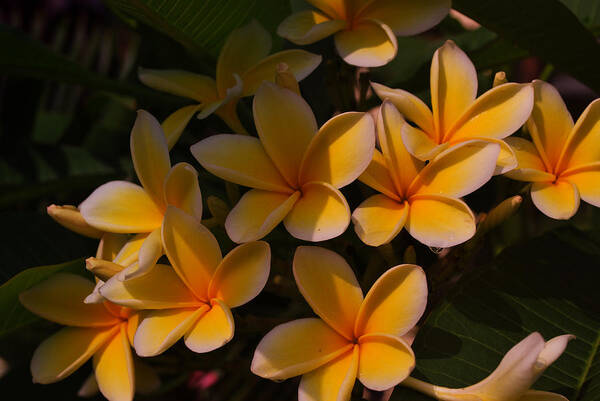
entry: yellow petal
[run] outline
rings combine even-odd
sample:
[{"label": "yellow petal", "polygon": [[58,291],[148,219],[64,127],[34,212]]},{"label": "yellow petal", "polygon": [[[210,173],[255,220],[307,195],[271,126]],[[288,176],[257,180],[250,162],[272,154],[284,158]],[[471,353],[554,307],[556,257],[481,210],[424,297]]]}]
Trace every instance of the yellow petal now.
[{"label": "yellow petal", "polygon": [[491,89],[477,99],[464,113],[446,134],[444,141],[478,137],[502,139],[512,134],[525,124],[531,113],[533,107],[534,93],[533,87],[528,84],[507,83]]},{"label": "yellow petal", "polygon": [[136,332],[134,340],[134,344],[136,352],[139,356],[146,357],[158,355],[165,351],[174,344],[188,332],[193,325],[209,308],[206,304],[198,308],[157,310],[145,312],[144,316]]},{"label": "yellow petal", "polygon": [[151,88],[183,97],[193,99],[201,103],[206,103],[216,100],[218,97],[215,81],[210,77],[180,70],[157,70],[140,68],[138,74],[140,81]]},{"label": "yellow petal", "polygon": [[534,204],[540,211],[549,217],[562,220],[570,219],[578,210],[580,201],[580,197],[577,186],[567,180],[559,180],[555,182],[536,182],[532,185],[531,192],[531,196]]},{"label": "yellow petal", "polygon": [[448,14],[451,4],[451,0],[406,1],[390,0],[371,1],[359,14],[359,18],[369,18],[379,20],[383,22],[389,26],[397,36],[411,36],[425,31],[436,25]]},{"label": "yellow petal", "polygon": [[161,236],[161,229],[157,228],[151,233],[147,237],[140,248],[138,255],[138,261],[119,272],[116,276],[118,280],[122,281],[125,280],[129,280],[147,274],[150,270],[154,268],[158,260],[164,253]]},{"label": "yellow petal", "polygon": [[132,264],[138,260],[139,255],[139,251],[147,238],[149,234],[147,232],[142,234],[138,234],[130,238],[123,246],[116,256],[114,257],[113,262],[122,266],[128,266]]},{"label": "yellow petal", "polygon": [[169,150],[174,146],[183,132],[192,117],[201,110],[202,106],[200,105],[190,105],[177,110],[170,115],[163,121],[161,125],[166,137]]},{"label": "yellow petal", "polygon": [[443,196],[429,195],[420,195],[411,199],[408,219],[405,226],[411,235],[420,242],[431,247],[446,248],[465,242],[473,236],[475,232],[475,218],[472,212],[466,204],[461,200]]},{"label": "yellow petal", "polygon": [[278,52],[271,55],[262,60],[244,73],[242,77],[244,85],[242,96],[250,96],[257,92],[262,83],[266,81],[271,83],[275,82],[276,71],[279,64],[284,63],[288,66],[289,71],[293,74],[297,81],[301,81],[313,72],[321,62],[322,58],[321,56],[299,49],[292,49]]},{"label": "yellow petal", "polygon": [[334,238],[343,233],[349,225],[350,219],[350,211],[346,200],[339,190],[328,184],[323,182],[312,182],[302,186],[302,194],[291,210],[284,219],[284,224],[289,233],[296,238],[308,241],[318,242]]},{"label": "yellow petal", "polygon": [[358,314],[355,327],[355,336],[359,337],[366,334],[385,334],[399,337],[406,333],[414,327],[424,312],[427,301],[427,283],[425,274],[419,266],[407,264],[392,267],[378,279],[367,294]]},{"label": "yellow petal", "polygon": [[362,20],[353,26],[351,30],[345,30],[338,32],[335,36],[335,43],[338,54],[343,58],[346,63],[361,67],[374,67],[383,66],[395,58],[397,51],[397,41],[396,37],[390,28],[386,25],[373,20]]},{"label": "yellow petal", "polygon": [[96,228],[90,226],[85,220],[77,208],[69,205],[59,206],[53,204],[47,207],[47,214],[54,220],[66,228],[79,234],[92,238],[101,238],[104,233]]},{"label": "yellow petal", "polygon": [[476,98],[478,81],[474,65],[465,53],[453,42],[449,40],[435,52],[432,61],[430,79],[432,103],[432,108],[434,119],[434,125],[438,133],[438,139],[440,142],[444,135],[454,124],[458,119],[471,105]]},{"label": "yellow petal", "polygon": [[112,326],[103,328],[83,328],[67,327],[62,329],[41,343],[35,351],[31,361],[31,371],[34,383],[48,384],[61,380],[68,376],[76,370],[82,365],[104,344],[119,331],[119,326]]},{"label": "yellow petal", "polygon": [[378,83],[371,82],[371,86],[379,98],[383,101],[387,99],[397,108],[404,118],[414,123],[424,131],[427,133],[434,134],[433,120],[433,116],[431,111],[425,103],[421,99],[402,89],[393,89]]},{"label": "yellow petal", "polygon": [[506,173],[506,176],[512,179],[531,182],[540,181],[548,181],[552,182],[555,178],[553,174],[547,172],[544,164],[535,146],[532,142],[522,138],[514,137],[505,138],[505,141],[513,150],[517,159],[517,168]]},{"label": "yellow petal", "polygon": [[164,186],[165,201],[167,205],[172,205],[199,219],[202,219],[202,200],[201,193],[198,181],[198,174],[195,168],[190,164],[182,162],[172,167],[165,179]]},{"label": "yellow petal", "polygon": [[358,378],[364,386],[372,390],[379,391],[383,391],[392,388],[409,376],[415,366],[415,357],[411,347],[398,337],[382,334],[367,334],[359,338],[359,357]]},{"label": "yellow petal", "polygon": [[154,309],[177,308],[198,306],[200,303],[181,280],[170,266],[158,264],[146,274],[140,277],[124,281],[118,280],[117,276],[108,280],[100,289],[100,293],[107,299],[117,304],[137,309]]},{"label": "yellow petal", "polygon": [[109,400],[113,401],[130,401],[133,399],[135,387],[135,378],[133,361],[130,346],[125,329],[125,325],[121,325],[120,333],[116,335],[101,348],[94,356],[93,361],[96,380],[101,393]]},{"label": "yellow petal", "polygon": [[104,260],[92,257],[85,259],[85,268],[89,271],[94,275],[96,279],[103,280],[107,280],[123,270],[123,266]]},{"label": "yellow petal", "polygon": [[335,187],[340,188],[353,182],[367,167],[370,163],[375,146],[375,128],[371,117],[368,113],[348,112],[334,117],[324,124],[311,142],[301,163],[299,178],[300,185],[313,181],[320,181],[328,183]]},{"label": "yellow petal", "polygon": [[281,380],[300,375],[315,369],[343,354],[352,348],[353,344],[337,333],[321,320],[316,318],[305,318],[278,325],[266,334],[256,348],[251,366],[251,371],[258,376],[274,380]]},{"label": "yellow petal", "polygon": [[534,93],[534,105],[531,116],[527,123],[528,130],[547,169],[550,171],[555,167],[568,136],[573,127],[573,120],[565,104],[557,90],[551,85],[539,80],[533,81]]},{"label": "yellow petal", "polygon": [[[197,143],[190,148],[193,155],[205,169],[223,179],[237,184],[268,191],[293,192],[265,151],[260,141],[256,138],[244,135],[223,134],[211,136]],[[282,136],[280,131],[278,136]]]},{"label": "yellow petal", "polygon": [[455,142],[450,145],[455,146],[460,143],[472,140],[482,141],[496,144],[500,146],[500,150],[496,163],[495,169],[493,174],[496,175],[504,174],[516,168],[518,164],[515,152],[505,141],[501,139],[481,137],[473,136],[473,137]]},{"label": "yellow petal", "polygon": [[216,74],[218,91],[221,97],[225,97],[227,89],[236,85],[234,74],[240,75],[264,58],[270,53],[272,43],[270,34],[254,19],[251,22],[231,32],[221,50],[218,58]]},{"label": "yellow petal", "polygon": [[234,332],[234,321],[229,307],[221,301],[214,298],[211,302],[211,309],[201,316],[190,330],[185,336],[185,344],[191,350],[198,353],[203,353],[212,351],[219,348],[227,343],[233,338]]},{"label": "yellow petal", "polygon": [[300,196],[299,190],[290,195],[283,193],[273,192],[258,190],[251,190],[245,193],[228,215],[225,222],[225,227],[229,236],[234,242],[241,243],[258,240],[262,238],[272,231],[286,216],[295,204]]},{"label": "yellow petal", "polygon": [[163,213],[142,187],[126,181],[112,181],[98,187],[79,207],[82,214],[88,224],[101,230],[116,233],[140,233],[151,232],[162,224]]},{"label": "yellow petal", "polygon": [[375,149],[373,155],[373,157],[366,170],[359,176],[359,180],[370,187],[392,199],[400,201],[401,197],[398,194],[382,153]]},{"label": "yellow petal", "polygon": [[104,233],[101,238],[96,252],[96,258],[111,261],[115,259],[125,245],[130,239],[128,235],[107,233]]},{"label": "yellow petal", "polygon": [[568,168],[573,168],[585,165],[591,163],[600,162],[600,101],[595,99],[584,111],[578,120],[569,138],[562,155],[560,164],[558,167],[558,171]]},{"label": "yellow petal", "polygon": [[348,351],[334,360],[321,367],[302,376],[298,392],[298,401],[349,401],[356,378],[359,362],[359,347],[355,345],[352,350]]},{"label": "yellow petal", "polygon": [[297,188],[301,161],[304,154],[317,130],[317,123],[310,107],[300,96],[289,90],[270,83],[264,83],[255,95],[253,106],[254,117],[259,137],[266,151],[290,186]]},{"label": "yellow petal", "polygon": [[353,330],[355,319],[363,299],[362,291],[352,269],[340,255],[324,248],[311,246],[301,246],[296,249],[293,262],[293,272],[298,288],[315,313],[339,333],[349,340],[353,340]]},{"label": "yellow petal", "polygon": [[529,390],[516,401],[568,401],[568,399],[562,395],[555,393],[547,392],[543,391]]},{"label": "yellow petal", "polygon": [[307,45],[318,41],[337,32],[346,26],[346,21],[342,20],[332,20],[324,14],[314,10],[304,10],[291,15],[281,22],[277,30],[278,35],[298,45]]},{"label": "yellow petal", "polygon": [[262,290],[266,284],[269,276],[271,256],[270,248],[267,242],[258,241],[239,245],[227,254],[215,272],[209,287],[209,296],[211,299],[216,298],[223,301],[226,305],[232,308],[240,306],[255,298]]},{"label": "yellow petal", "polygon": [[452,197],[461,197],[473,192],[485,184],[493,175],[500,150],[500,146],[492,142],[477,140],[470,140],[461,143],[441,153],[424,168],[415,179],[408,190],[408,194],[425,194],[440,195]]},{"label": "yellow petal", "polygon": [[131,314],[129,318],[127,320],[127,337],[131,347],[135,346],[134,345],[134,337],[138,327],[141,319],[140,312],[138,311],[139,312],[131,313]]},{"label": "yellow petal", "polygon": [[575,185],[577,188],[580,196],[584,201],[597,207],[600,207],[600,162],[581,167],[567,175],[562,175],[561,177]]},{"label": "yellow petal", "polygon": [[345,19],[347,12],[346,7],[347,9],[346,0],[307,0],[311,5],[325,13],[332,18],[336,18]]},{"label": "yellow petal", "polygon": [[359,205],[353,212],[352,217],[355,232],[364,243],[371,246],[379,246],[388,243],[394,239],[403,228],[408,216],[408,202],[398,202],[383,195],[375,195],[368,198]]},{"label": "yellow petal", "polygon": [[212,233],[197,220],[180,210],[170,206],[167,210],[162,228],[162,239],[166,254],[174,269],[182,280],[198,299],[208,300],[207,292],[211,277],[221,261],[222,257],[219,245]]},{"label": "yellow petal", "polygon": [[68,326],[94,327],[115,325],[118,321],[102,304],[84,304],[84,300],[94,289],[94,283],[78,275],[63,273],[59,273],[21,293],[18,298],[25,308],[45,319]]}]

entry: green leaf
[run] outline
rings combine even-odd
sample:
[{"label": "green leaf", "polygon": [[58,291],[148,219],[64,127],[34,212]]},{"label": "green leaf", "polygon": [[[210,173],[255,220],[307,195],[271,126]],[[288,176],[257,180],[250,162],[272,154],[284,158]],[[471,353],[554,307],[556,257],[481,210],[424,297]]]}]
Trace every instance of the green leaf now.
[{"label": "green leaf", "polygon": [[592,32],[597,33],[600,31],[600,3],[596,0],[559,0],[563,3],[580,19],[585,26],[589,28]]},{"label": "green leaf", "polygon": [[585,28],[573,13],[562,3],[558,0],[453,0],[453,7],[482,24],[485,27],[495,32],[503,38],[571,75],[597,91],[600,90],[600,46],[591,32]]},{"label": "green leaf", "polygon": [[[484,268],[458,287],[458,291],[435,309],[428,318],[418,334],[414,347],[417,358],[415,376],[434,384],[450,387],[463,387],[478,382],[492,372],[506,352],[529,333],[539,331],[545,339],[568,333],[576,335],[576,340],[571,341],[565,353],[549,367],[533,388],[560,393],[568,397],[570,401],[591,401],[600,399],[600,305],[598,293],[600,249],[599,232],[583,232],[567,226],[528,241],[508,248],[500,254],[488,268]],[[411,390],[397,388],[393,400],[424,400],[428,397],[414,395]]]}]

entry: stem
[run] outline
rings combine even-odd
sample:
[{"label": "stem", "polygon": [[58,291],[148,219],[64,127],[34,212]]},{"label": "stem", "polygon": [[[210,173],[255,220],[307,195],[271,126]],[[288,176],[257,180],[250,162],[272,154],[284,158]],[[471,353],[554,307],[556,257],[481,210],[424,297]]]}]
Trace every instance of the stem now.
[{"label": "stem", "polygon": [[409,377],[400,383],[400,385],[407,387],[420,392],[429,396],[433,398],[439,399],[436,390],[438,387],[429,383],[420,380],[412,377]]}]

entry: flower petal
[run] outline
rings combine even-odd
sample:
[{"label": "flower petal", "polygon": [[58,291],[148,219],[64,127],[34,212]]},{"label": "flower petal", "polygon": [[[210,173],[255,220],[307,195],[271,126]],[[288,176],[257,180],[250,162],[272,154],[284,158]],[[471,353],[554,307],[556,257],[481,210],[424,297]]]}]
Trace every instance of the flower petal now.
[{"label": "flower petal", "polygon": [[202,109],[202,105],[189,105],[191,106],[186,106],[177,110],[170,115],[162,122],[161,126],[165,134],[169,150],[172,149],[175,144],[178,140],[191,119],[192,117]]},{"label": "flower petal", "polygon": [[534,204],[540,211],[549,217],[562,220],[570,219],[578,210],[580,201],[580,197],[577,186],[567,180],[560,179],[555,182],[536,182],[532,185],[531,192],[531,196]]},{"label": "flower petal", "polygon": [[234,319],[228,306],[217,298],[211,301],[211,309],[201,316],[190,330],[185,335],[185,344],[191,350],[198,353],[203,353],[212,351],[226,344],[233,338],[234,332]]},{"label": "flower petal", "polygon": [[424,271],[418,265],[403,264],[391,268],[378,279],[367,294],[358,314],[355,327],[355,336],[359,337],[366,334],[385,334],[400,337],[415,326],[425,310],[427,299],[427,283]]},{"label": "flower petal", "polygon": [[568,399],[562,395],[556,393],[546,392],[545,391],[527,390],[524,395],[520,397],[517,401],[568,401]]},{"label": "flower petal", "polygon": [[114,257],[113,262],[122,266],[128,266],[134,263],[138,260],[140,250],[143,244],[148,237],[149,233],[144,233],[142,234],[138,234],[130,238],[123,246],[116,256]]},{"label": "flower petal", "polygon": [[101,294],[110,301],[121,305],[137,309],[161,309],[191,307],[197,306],[201,303],[186,286],[172,268],[158,263],[153,269],[143,276],[125,281],[118,280],[118,278],[114,277],[108,280],[100,290]]},{"label": "flower petal", "polygon": [[223,301],[227,305],[232,308],[240,306],[255,298],[262,290],[266,284],[268,279],[270,270],[271,254],[269,244],[262,241],[256,241],[237,246],[227,254],[213,275],[209,288],[208,294],[211,299],[216,298]]},{"label": "flower petal", "polygon": [[79,207],[80,211],[87,222],[92,226],[105,231],[116,233],[144,233],[152,231],[161,225],[163,217],[163,213],[142,187],[126,181],[112,181],[98,187]]},{"label": "flower petal", "polygon": [[548,181],[552,182],[555,178],[553,174],[547,172],[544,164],[535,146],[532,142],[522,138],[516,137],[510,137],[505,139],[505,141],[513,150],[517,159],[517,168],[506,173],[506,176],[512,179],[531,182],[540,181]]},{"label": "flower petal", "polygon": [[337,51],[346,63],[361,67],[375,67],[382,66],[394,59],[397,53],[397,41],[396,37],[390,28],[386,25],[375,20],[362,20],[350,30],[345,30],[338,32],[335,36],[335,43]]},{"label": "flower petal", "polygon": [[405,227],[413,237],[422,243],[431,247],[446,248],[465,242],[475,234],[475,218],[472,212],[466,204],[461,200],[443,196],[429,195],[420,195],[412,198],[410,202],[409,215]]},{"label": "flower petal", "polygon": [[150,87],[157,90],[192,99],[202,103],[212,102],[218,98],[217,90],[215,81],[210,77],[180,70],[161,70],[140,68],[138,72],[138,76],[141,82]]},{"label": "flower petal", "polygon": [[83,327],[93,327],[110,326],[119,322],[102,304],[84,304],[84,300],[94,289],[94,283],[78,275],[65,273],[57,273],[46,280],[23,292],[19,295],[19,299],[25,308],[43,318],[63,325]]},{"label": "flower petal", "polygon": [[74,206],[70,205],[58,206],[53,204],[47,207],[47,213],[53,220],[70,230],[81,235],[92,238],[102,238],[105,233],[89,225],[85,220],[78,209]]},{"label": "flower petal", "polygon": [[580,168],[567,175],[562,175],[566,181],[569,181],[577,187],[580,196],[584,201],[597,207],[600,207],[600,161]]},{"label": "flower petal", "polygon": [[209,230],[196,219],[180,210],[169,205],[162,228],[162,238],[164,249],[173,268],[182,280],[198,299],[208,301],[208,287],[212,276],[222,258],[220,247],[216,239]]},{"label": "flower petal", "polygon": [[202,217],[203,206],[201,193],[198,181],[198,174],[195,168],[188,163],[182,162],[173,166],[166,177],[164,184],[164,189],[165,201],[167,205],[172,205],[178,208],[200,220]]},{"label": "flower petal", "polygon": [[284,224],[289,233],[296,238],[308,241],[318,242],[337,237],[345,231],[349,224],[351,218],[349,207],[346,200],[339,190],[329,184],[322,182],[312,182],[305,184],[302,188],[302,194],[291,210],[284,219]]},{"label": "flower petal", "polygon": [[407,150],[411,154],[416,158],[423,161],[431,160],[451,145],[448,142],[439,144],[433,140],[431,136],[423,131],[408,124],[404,124],[401,131],[402,139]]},{"label": "flower petal", "polygon": [[569,334],[558,336],[551,339],[545,343],[544,347],[537,357],[536,364],[540,364],[546,367],[550,366],[553,363],[563,354],[567,346],[569,341],[574,340],[576,336]]},{"label": "flower petal", "polygon": [[348,112],[334,117],[324,124],[311,142],[302,161],[298,180],[300,185],[313,181],[320,181],[328,183],[335,187],[340,188],[353,182],[368,166],[371,160],[375,146],[375,128],[370,113]]},{"label": "flower petal", "polygon": [[316,8],[320,10],[324,13],[333,18],[345,19],[346,15],[346,0],[308,0],[306,1]]},{"label": "flower petal", "polygon": [[321,320],[316,318],[305,318],[278,325],[265,335],[256,348],[251,366],[251,371],[258,376],[274,380],[282,380],[309,372],[345,353],[354,346]]},{"label": "flower petal", "polygon": [[600,162],[600,100],[597,99],[588,106],[577,121],[565,147],[558,169],[572,168],[582,166],[591,163]]},{"label": "flower petal", "polygon": [[315,10],[304,10],[291,15],[281,22],[277,30],[278,35],[298,45],[305,45],[314,43],[337,32],[345,27],[347,23],[343,20],[337,19],[332,20],[327,16]]},{"label": "flower petal", "polygon": [[121,325],[120,333],[116,335],[109,341],[94,355],[93,362],[96,380],[100,391],[108,400],[123,401],[130,401],[134,398],[135,382],[134,365],[129,342],[126,335],[125,325]]},{"label": "flower petal", "polygon": [[285,178],[289,185],[295,188],[298,186],[298,176],[302,159],[313,137],[317,131],[317,123],[310,107],[300,96],[289,90],[270,83],[264,83],[258,90],[254,99],[253,108],[255,122],[259,137],[267,153]]},{"label": "flower petal", "polygon": [[383,22],[389,26],[397,36],[411,36],[426,31],[439,23],[449,12],[451,4],[451,0],[430,0],[426,1],[394,0],[379,0],[371,1],[359,14],[359,18],[369,18],[379,20]]},{"label": "flower petal", "polygon": [[352,269],[340,255],[324,248],[312,246],[301,246],[296,249],[293,262],[293,272],[298,288],[315,313],[340,334],[349,340],[353,340],[353,329],[357,314],[363,299],[362,291],[354,273]]},{"label": "flower petal", "polygon": [[204,305],[199,308],[157,310],[144,312],[146,313],[139,325],[134,338],[134,346],[138,355],[144,357],[155,356],[165,351],[174,344],[187,333],[200,316],[208,311],[209,306]]},{"label": "flower petal", "polygon": [[398,194],[389,172],[386,162],[382,153],[375,149],[373,155],[373,157],[366,170],[359,176],[359,180],[370,187],[392,199],[400,201],[401,197]]},{"label": "flower petal", "polygon": [[147,237],[140,248],[138,255],[138,259],[137,263],[132,264],[116,274],[117,279],[121,281],[132,279],[146,274],[154,268],[158,260],[164,253],[161,236],[161,229],[157,228],[151,233]]},{"label": "flower petal", "polygon": [[356,378],[359,362],[359,347],[354,345],[353,349],[348,351],[334,360],[321,367],[302,376],[298,391],[298,401],[349,401]]},{"label": "flower petal", "polygon": [[118,326],[100,328],[87,328],[65,327],[41,343],[35,351],[31,361],[31,371],[34,383],[48,384],[61,380],[68,376],[76,370],[82,365],[104,344],[119,331]]},{"label": "flower petal", "polygon": [[445,44],[436,51],[432,60],[430,79],[432,103],[432,108],[434,119],[434,125],[438,133],[438,141],[442,140],[444,135],[475,100],[477,92],[477,75],[474,65],[465,53],[452,41],[448,40]]},{"label": "flower petal", "polygon": [[359,338],[359,348],[360,352],[359,357],[358,378],[364,386],[372,390],[379,391],[383,391],[392,388],[409,376],[415,366],[415,356],[410,346],[401,339],[397,337],[383,334],[367,334]]},{"label": "flower petal", "polygon": [[245,193],[228,215],[225,222],[225,228],[230,238],[237,243],[242,243],[261,239],[273,230],[285,217],[293,207],[300,196],[299,190],[290,195],[281,193],[258,190],[253,189]]},{"label": "flower petal", "polygon": [[268,191],[293,192],[269,157],[260,141],[256,138],[244,135],[222,134],[209,137],[197,143],[190,148],[193,155],[204,168],[218,177],[237,184]]},{"label": "flower petal", "polygon": [[266,57],[270,52],[272,43],[271,36],[256,20],[252,20],[251,22],[239,28],[232,31],[227,38],[220,52],[217,64],[216,76],[217,80],[217,86],[220,97],[225,97],[227,89],[236,85],[234,74],[242,75],[247,70],[258,62]]},{"label": "flower petal", "polygon": [[96,258],[97,258],[109,261],[113,261],[121,251],[126,244],[130,239],[128,235],[108,233],[104,233],[101,238],[96,252]]},{"label": "flower petal", "polygon": [[388,243],[394,239],[403,228],[408,216],[408,211],[409,207],[406,201],[401,203],[387,197],[387,196],[378,194],[368,198],[359,205],[353,212],[352,217],[355,232],[364,243],[371,246],[379,246]]}]

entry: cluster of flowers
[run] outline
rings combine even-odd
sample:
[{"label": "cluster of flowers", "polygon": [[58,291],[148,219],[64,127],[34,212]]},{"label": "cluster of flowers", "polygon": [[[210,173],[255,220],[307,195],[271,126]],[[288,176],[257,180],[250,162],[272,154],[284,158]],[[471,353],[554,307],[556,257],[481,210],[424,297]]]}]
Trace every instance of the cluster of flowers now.
[{"label": "cluster of flowers", "polygon": [[[299,93],[298,83],[318,66],[321,57],[301,50],[287,50],[269,56],[271,38],[255,21],[231,33],[219,57],[215,79],[179,70],[140,70],[140,79],[151,87],[196,100],[199,104],[180,108],[161,124],[149,113],[140,110],[131,133],[131,156],[140,184],[114,180],[99,187],[79,206],[50,206],[47,211],[58,222],[79,233],[101,239],[96,257],[87,259],[87,268],[96,276],[96,285],[77,275],[59,274],[21,294],[22,305],[40,316],[67,326],[41,344],[34,354],[31,369],[35,382],[48,383],[63,379],[93,356],[94,373],[85,385],[98,388],[108,400],[132,400],[135,391],[151,391],[158,383],[157,375],[137,358],[161,354],[181,338],[193,352],[210,352],[229,342],[234,336],[234,320],[231,310],[256,298],[269,279],[271,247],[261,240],[281,222],[294,238],[316,242],[338,237],[352,223],[361,241],[374,247],[388,243],[405,227],[416,240],[433,247],[451,247],[474,236],[476,218],[460,198],[478,189],[496,173],[532,183],[531,196],[536,206],[548,216],[564,220],[576,212],[580,199],[600,207],[600,101],[592,103],[575,124],[554,87],[538,80],[530,84],[505,83],[499,75],[495,87],[477,98],[477,74],[468,56],[450,41],[435,52],[431,68],[431,109],[413,94],[374,83],[372,88],[383,101],[375,123],[368,113],[350,112],[334,116],[319,129],[311,109]],[[572,335],[564,335],[547,342],[535,332],[510,350],[496,370],[486,380],[465,389],[446,389],[408,377],[416,364],[408,334],[422,317],[428,299],[425,272],[417,265],[398,265],[384,273],[364,296],[351,267],[335,252],[315,246],[300,246],[295,253],[292,268],[297,287],[318,317],[301,319],[274,327],[257,346],[251,368],[260,377],[278,380],[300,375],[299,400],[348,400],[356,378],[367,388],[382,391],[400,383],[442,400],[487,399],[506,401],[566,400],[560,395],[529,390],[530,386],[563,351]],[[350,64],[374,66],[386,63],[396,55],[395,34],[412,34],[433,26],[448,12],[449,0],[427,2],[365,1],[354,9],[342,1],[313,1],[318,10],[294,14],[281,24],[279,34],[299,44],[311,43],[333,33],[339,54]],[[224,225],[230,238],[239,245],[223,257],[217,240],[202,223],[203,204],[196,169],[186,162],[171,166],[169,152],[194,114],[201,119],[215,112],[237,133],[211,136],[190,147],[193,155],[206,170],[227,181],[250,188],[228,214]],[[340,189],[357,179],[380,193],[364,200],[352,213]],[[248,136],[234,108],[240,97],[254,95],[253,112],[258,137]],[[509,136],[526,123],[533,142]],[[156,264],[165,254],[171,265]]]}]

